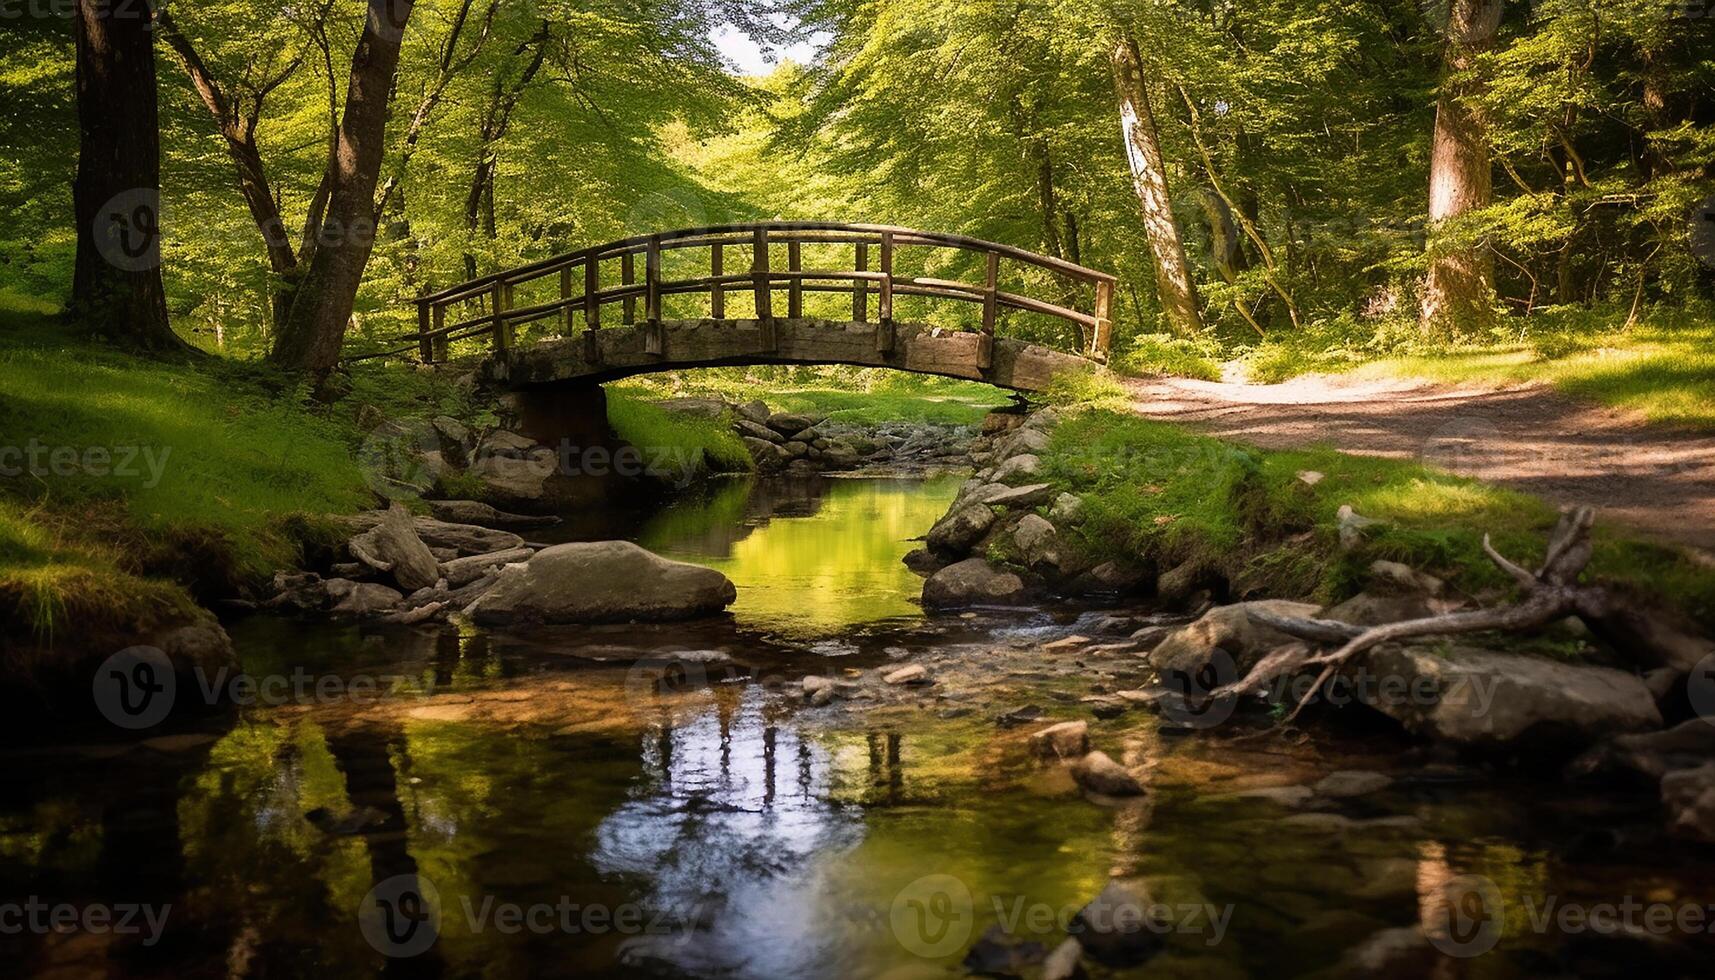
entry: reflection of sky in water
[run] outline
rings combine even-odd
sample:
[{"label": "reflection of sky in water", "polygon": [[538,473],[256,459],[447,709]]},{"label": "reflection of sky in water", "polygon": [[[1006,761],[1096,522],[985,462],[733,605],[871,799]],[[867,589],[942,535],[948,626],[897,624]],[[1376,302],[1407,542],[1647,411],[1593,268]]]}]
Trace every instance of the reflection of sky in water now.
[{"label": "reflection of sky in water", "polygon": [[642,900],[648,907],[684,913],[694,908],[707,929],[686,942],[681,935],[634,943],[632,951],[701,973],[740,971],[747,976],[805,976],[826,959],[830,914],[819,878],[820,863],[850,849],[863,837],[862,816],[855,807],[829,801],[830,761],[827,751],[790,727],[776,727],[765,715],[761,693],[753,689],[735,704],[710,707],[682,726],[646,734],[641,742],[645,774],[634,799],[620,806],[600,824],[591,862],[600,873],[642,877],[648,884]]}]

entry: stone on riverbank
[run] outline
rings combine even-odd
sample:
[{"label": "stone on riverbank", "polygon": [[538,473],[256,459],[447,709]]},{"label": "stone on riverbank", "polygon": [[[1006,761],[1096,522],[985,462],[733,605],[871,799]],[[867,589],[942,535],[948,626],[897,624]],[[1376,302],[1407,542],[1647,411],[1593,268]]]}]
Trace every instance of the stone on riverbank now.
[{"label": "stone on riverbank", "polygon": [[1369,676],[1398,683],[1358,685],[1358,693],[1370,706],[1401,722],[1408,730],[1442,740],[1468,744],[1508,743],[1528,736],[1547,741],[1590,741],[1605,735],[1659,728],[1663,721],[1649,690],[1637,676],[1610,668],[1571,665],[1536,656],[1505,653],[1475,648],[1382,647],[1371,652],[1362,668]]},{"label": "stone on riverbank", "polygon": [[1661,799],[1668,813],[1668,829],[1671,834],[1681,838],[1715,843],[1715,762],[1692,769],[1677,770],[1664,775],[1661,784]]},{"label": "stone on riverbank", "polygon": [[1243,677],[1269,651],[1293,640],[1290,636],[1255,622],[1249,615],[1250,609],[1259,609],[1276,615],[1300,618],[1314,616],[1319,608],[1314,604],[1282,600],[1262,600],[1211,609],[1199,619],[1174,631],[1163,639],[1149,655],[1150,664],[1162,672],[1194,676],[1214,659],[1217,650],[1223,651],[1232,660],[1236,670],[1233,680]]},{"label": "stone on riverbank", "polygon": [[526,563],[505,566],[494,587],[475,602],[470,612],[478,624],[501,625],[524,622],[550,624],[640,621],[676,621],[718,613],[737,598],[734,584],[717,570],[663,559],[627,541],[560,544],[537,553]]},{"label": "stone on riverbank", "polygon": [[971,558],[943,568],[933,574],[925,583],[922,596],[924,607],[941,608],[991,603],[1011,603],[1022,599],[1025,593],[1024,583],[1017,574],[997,568],[980,558]]},{"label": "stone on riverbank", "polygon": [[972,503],[959,508],[944,517],[931,528],[924,540],[931,550],[942,555],[953,556],[968,554],[970,550],[982,537],[994,523],[996,515],[992,508],[982,503]]}]

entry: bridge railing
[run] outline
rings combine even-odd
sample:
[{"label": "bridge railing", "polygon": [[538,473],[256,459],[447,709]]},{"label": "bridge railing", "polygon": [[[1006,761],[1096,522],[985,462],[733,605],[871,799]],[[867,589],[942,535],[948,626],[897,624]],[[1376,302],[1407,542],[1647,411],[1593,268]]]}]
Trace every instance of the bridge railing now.
[{"label": "bridge railing", "polygon": [[[766,344],[774,331],[776,291],[786,291],[786,318],[802,318],[804,293],[850,293],[853,322],[869,322],[871,292],[875,294],[879,346],[891,350],[895,296],[919,296],[981,304],[982,367],[990,366],[996,321],[1002,309],[1038,313],[1076,325],[1077,352],[1105,362],[1110,345],[1114,276],[1045,255],[964,236],[877,225],[818,222],[758,222],[664,232],[619,240],[484,276],[418,299],[418,332],[398,339],[413,343],[424,363],[447,361],[454,341],[488,335],[497,354],[513,350],[519,325],[551,319],[563,322],[565,336],[574,335],[576,317],[583,317],[585,343],[592,360],[597,358],[596,332],[602,328],[604,308],[618,303],[622,324],[635,324],[640,301],[646,325],[660,326],[663,296],[707,293],[710,319],[726,319],[726,300],[734,293],[750,293]],[[897,250],[911,246],[953,249],[984,255],[984,281],[979,283],[895,274]],[[1043,269],[1064,283],[1093,287],[1093,304],[1086,311],[1000,289],[1002,262]],[[708,275],[668,280],[662,273],[665,252],[706,248]],[[845,245],[853,249],[852,269],[805,268],[801,257],[805,246]],[[519,306],[513,301],[520,287],[553,283],[557,278],[558,298]],[[727,271],[727,248],[750,247],[749,269]],[[447,323],[452,308],[474,302],[484,307],[477,315]],[[618,260],[621,283],[602,286],[602,264]],[[770,246],[786,247],[785,269],[771,267]],[[663,334],[658,330],[647,334],[646,350],[662,354]],[[636,276],[641,257],[642,280]]]}]

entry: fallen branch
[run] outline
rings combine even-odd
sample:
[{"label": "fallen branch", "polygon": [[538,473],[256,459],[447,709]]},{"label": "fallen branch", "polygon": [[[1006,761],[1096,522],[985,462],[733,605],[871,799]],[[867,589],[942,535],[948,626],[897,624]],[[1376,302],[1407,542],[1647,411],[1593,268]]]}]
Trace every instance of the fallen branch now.
[{"label": "fallen branch", "polygon": [[[1301,639],[1321,643],[1342,643],[1337,650],[1307,658],[1300,667],[1321,666],[1316,682],[1282,723],[1291,722],[1345,663],[1380,644],[1424,636],[1453,635],[1494,630],[1516,632],[1533,630],[1575,614],[1599,637],[1639,657],[1647,667],[1669,667],[1689,673],[1701,659],[1715,653],[1715,642],[1701,637],[1663,611],[1642,608],[1640,603],[1603,584],[1581,585],[1577,581],[1593,555],[1590,533],[1595,518],[1592,507],[1564,508],[1549,541],[1542,566],[1534,574],[1499,553],[1485,533],[1482,548],[1491,561],[1520,585],[1525,597],[1515,605],[1445,614],[1364,628],[1329,620],[1288,618],[1253,609],[1248,616],[1260,624]],[[1222,690],[1236,692],[1254,688],[1253,673]]]}]

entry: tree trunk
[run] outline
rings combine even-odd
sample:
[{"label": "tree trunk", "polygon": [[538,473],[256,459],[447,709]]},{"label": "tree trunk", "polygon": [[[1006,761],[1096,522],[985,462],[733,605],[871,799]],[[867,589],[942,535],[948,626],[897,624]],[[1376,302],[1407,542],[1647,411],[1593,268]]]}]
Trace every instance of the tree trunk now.
[{"label": "tree trunk", "polygon": [[1486,207],[1493,197],[1487,122],[1471,100],[1483,90],[1481,81],[1459,76],[1473,68],[1475,56],[1493,45],[1501,19],[1503,0],[1452,0],[1444,52],[1444,77],[1439,93],[1433,139],[1429,187],[1430,253],[1420,312],[1421,327],[1426,333],[1445,335],[1481,326],[1491,320],[1494,288],[1493,257],[1484,247],[1467,243],[1436,242],[1436,227],[1463,214]]},{"label": "tree trunk", "polygon": [[69,312],[74,322],[86,329],[144,349],[166,351],[189,350],[169,325],[160,265],[159,120],[153,45],[153,8],[151,3],[114,4],[104,0],[78,0],[76,11],[76,88],[81,146],[73,191],[77,246]]},{"label": "tree trunk", "polygon": [[368,18],[353,59],[345,106],[336,137],[326,209],[317,227],[316,244],[298,285],[291,309],[280,329],[272,355],[274,361],[321,375],[335,367],[376,232],[375,197],[383,156],[389,102],[398,65],[403,34],[415,0],[370,0]]},{"label": "tree trunk", "polygon": [[1159,301],[1171,327],[1186,335],[1200,333],[1202,328],[1195,291],[1181,237],[1172,210],[1163,157],[1144,82],[1141,56],[1131,38],[1120,38],[1110,53],[1126,151],[1143,217],[1145,233],[1153,252]]}]

